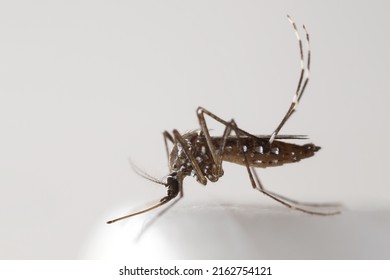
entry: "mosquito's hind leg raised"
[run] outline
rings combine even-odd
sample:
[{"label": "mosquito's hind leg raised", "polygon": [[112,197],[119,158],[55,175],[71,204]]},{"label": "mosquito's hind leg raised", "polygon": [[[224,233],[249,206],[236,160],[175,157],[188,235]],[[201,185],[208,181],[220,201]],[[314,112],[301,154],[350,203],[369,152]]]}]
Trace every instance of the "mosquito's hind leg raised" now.
[{"label": "mosquito's hind leg raised", "polygon": [[282,127],[295,111],[298,104],[304,92],[306,87],[309,79],[311,56],[310,44],[309,35],[305,26],[303,25],[304,30],[306,35],[307,49],[307,54],[306,67],[305,64],[305,58],[303,52],[302,42],[295,23],[288,15],[288,19],[292,25],[299,43],[300,56],[301,64],[301,71],[296,91],[294,95],[293,100],[287,112],[280,123],[270,137],[269,141],[270,145],[275,139]]}]

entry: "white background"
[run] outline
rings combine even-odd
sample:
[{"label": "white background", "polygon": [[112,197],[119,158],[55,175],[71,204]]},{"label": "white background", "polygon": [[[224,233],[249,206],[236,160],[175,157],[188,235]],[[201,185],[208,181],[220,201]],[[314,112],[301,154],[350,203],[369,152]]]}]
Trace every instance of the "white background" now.
[{"label": "white background", "polygon": [[[388,131],[390,95],[389,70],[390,60],[389,7],[386,1],[247,1],[1,1],[0,9],[0,259],[52,259],[138,257],[136,251],[150,257],[177,258],[389,258],[390,206]],[[259,171],[264,184],[272,190],[303,201],[340,201],[347,207],[341,216],[325,218],[308,216],[290,211],[252,190],[244,168],[226,163],[224,177],[217,183],[203,187],[190,178],[185,181],[185,198],[157,222],[136,246],[130,239],[150,215],[108,226],[105,221],[149,205],[165,195],[164,188],[138,177],[129,167],[128,157],[159,179],[168,171],[162,132],[176,128],[182,132],[198,127],[195,109],[202,105],[224,119],[234,118],[240,127],[253,133],[268,134],[276,127],[291,102],[299,74],[299,51],[294,33],[286,18],[288,12],[300,26],[306,24],[312,39],[312,73],[310,82],[297,112],[281,131],[286,134],[306,134],[322,149],[315,157],[293,165]]]}]

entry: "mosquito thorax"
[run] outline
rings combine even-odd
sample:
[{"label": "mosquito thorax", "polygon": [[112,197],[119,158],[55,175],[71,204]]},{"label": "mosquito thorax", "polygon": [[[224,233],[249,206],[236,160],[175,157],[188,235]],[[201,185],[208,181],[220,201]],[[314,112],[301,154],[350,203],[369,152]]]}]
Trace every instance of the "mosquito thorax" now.
[{"label": "mosquito thorax", "polygon": [[179,172],[188,175],[192,172],[192,167],[182,147],[178,142],[177,144],[175,144],[170,153],[169,157],[169,161],[170,169],[176,173]]}]

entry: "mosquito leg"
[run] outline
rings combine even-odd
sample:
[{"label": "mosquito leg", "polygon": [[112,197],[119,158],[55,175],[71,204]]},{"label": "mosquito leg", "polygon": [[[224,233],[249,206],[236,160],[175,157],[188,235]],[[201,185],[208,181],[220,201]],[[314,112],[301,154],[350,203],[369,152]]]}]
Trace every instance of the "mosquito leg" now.
[{"label": "mosquito leg", "polygon": [[[223,174],[222,164],[223,158],[224,153],[227,140],[231,132],[231,126],[229,125],[227,125],[223,134],[222,139],[220,143],[219,150],[219,160],[216,164],[216,173],[213,175],[217,177],[215,178],[219,178],[224,175]],[[234,122],[232,119],[231,123]]]},{"label": "mosquito leg", "polygon": [[[201,130],[204,135],[206,139],[206,142],[211,154],[212,159],[215,165],[217,165],[217,163],[222,162],[221,158],[223,154],[218,154],[216,149],[212,141],[207,124],[205,119],[204,114],[205,113],[210,116],[217,121],[223,124],[227,127],[229,126],[229,123],[223,120],[215,115],[200,107],[197,110],[197,115]],[[216,170],[213,170],[214,175],[216,172],[217,174]]]},{"label": "mosquito leg", "polygon": [[[223,174],[222,164],[223,158],[224,153],[227,140],[232,130],[234,131],[237,137],[237,144],[240,150],[243,147],[240,140],[240,133],[238,128],[234,120],[233,119],[228,123],[227,124],[220,143],[218,152],[220,156],[219,157],[219,162],[217,162],[217,171],[216,176],[221,177]],[[248,164],[249,165],[246,155],[246,150],[242,150],[244,157]]]},{"label": "mosquito leg", "polygon": [[[303,28],[305,32],[308,52],[307,53],[306,69],[305,66],[305,61],[303,51],[302,41],[295,23],[288,15],[288,19],[292,25],[295,31],[296,36],[299,43],[300,54],[301,64],[301,71],[299,80],[297,88],[291,104],[287,112],[282,120],[270,137],[269,141],[270,145],[275,139],[277,135],[283,126],[295,111],[300,100],[305,90],[307,84],[309,80],[310,65],[311,57],[310,44],[309,35],[305,26],[303,24]],[[304,80],[305,73],[306,76]]]},{"label": "mosquito leg", "polygon": [[[224,149],[227,139],[230,134],[233,127],[236,132],[236,135],[241,134],[239,135],[244,135],[252,137],[256,137],[245,131],[240,129],[235,124],[233,119],[229,122],[224,120],[207,110],[201,107],[198,107],[197,112],[198,119],[202,133],[203,133],[206,139],[206,142],[211,154],[211,156],[215,165],[215,170],[213,170],[213,174],[218,178],[222,176],[223,173],[222,168],[223,153]],[[205,119],[205,115],[207,115],[216,121],[222,124],[226,127],[221,141],[219,150],[217,150],[212,142],[212,138],[211,138],[207,124]]]},{"label": "mosquito leg", "polygon": [[169,159],[169,150],[168,143],[167,139],[168,140],[172,143],[174,144],[175,142],[174,143],[174,138],[172,136],[168,131],[164,131],[163,134],[164,140],[166,151],[168,162],[168,166],[170,170]]},{"label": "mosquito leg", "polygon": [[[198,107],[197,112],[197,114],[201,129],[203,133],[205,133],[206,138],[207,136],[210,137],[204,115],[206,114],[207,115],[216,121],[226,126],[230,126],[230,122],[224,120],[212,113],[206,109],[202,107]],[[245,131],[237,127],[236,130],[240,132],[241,135],[244,135],[252,137],[256,137],[256,136]],[[207,130],[207,133],[203,132]],[[210,140],[211,142],[211,137]]]},{"label": "mosquito leg", "polygon": [[[298,205],[312,207],[341,207],[341,205],[337,203],[318,203],[302,202],[295,200],[289,198],[271,191],[267,190],[265,190],[269,193],[281,199],[289,202],[293,204]],[[254,175],[258,188],[263,191],[265,189],[259,178],[257,173],[253,167],[251,167],[251,170]]]},{"label": "mosquito leg", "polygon": [[336,215],[342,213],[339,211],[326,212],[314,211],[310,210],[300,207],[297,205],[285,200],[278,196],[277,196],[270,192],[265,190],[258,189],[260,192],[264,194],[278,202],[284,205],[289,208],[309,214],[315,215],[326,216]]},{"label": "mosquito leg", "polygon": [[178,142],[182,147],[193,168],[197,176],[200,183],[204,185],[208,184],[207,183],[207,180],[205,176],[203,174],[200,168],[198,163],[195,159],[193,153],[190,151],[188,146],[186,142],[177,130],[176,129],[172,131],[174,136],[175,142]]},{"label": "mosquito leg", "polygon": [[[200,125],[203,134],[203,130],[202,127],[204,127],[204,129],[208,131],[207,125],[205,119],[204,115],[208,115],[211,118],[227,127],[229,126],[229,122],[224,120],[202,107],[198,107],[197,112],[197,114]],[[272,136],[268,135],[255,135],[248,132],[238,127],[235,129],[239,132],[241,136],[245,136],[257,138],[269,138]],[[306,139],[309,138],[305,135],[277,135],[276,134],[275,139]]]},{"label": "mosquito leg", "polygon": [[286,197],[270,191],[266,190],[260,180],[256,172],[252,166],[250,169],[252,174],[254,174],[254,177],[256,181],[257,187],[256,189],[262,193],[268,196],[289,208],[310,214],[316,215],[320,215],[325,216],[339,214],[340,212],[341,211],[325,212],[313,211],[299,207],[299,206],[314,207],[340,207],[341,205],[340,204],[332,203],[326,203],[322,204],[318,203],[303,203]]},{"label": "mosquito leg", "polygon": [[[244,157],[245,163],[253,188],[256,188],[256,183],[251,173],[249,162],[248,160],[246,151],[243,146],[240,140],[240,137],[244,134],[251,135],[244,131],[240,129],[239,129],[237,125],[233,119],[229,122],[226,122],[210,112],[200,107],[199,106],[198,112],[198,114],[201,109],[201,113],[205,113],[211,117],[225,125],[226,127],[220,146],[220,154],[223,155],[224,148],[228,137],[230,134],[231,130],[233,130],[237,137],[237,144],[239,148],[242,152]],[[202,114],[200,118],[199,117],[200,123],[202,119],[203,121],[205,126],[207,124],[206,123]],[[207,136],[210,137],[210,144],[211,142],[211,136]],[[221,163],[222,161],[222,155],[221,157]],[[204,127],[207,129],[207,126]],[[202,127],[202,122],[201,125]]]}]

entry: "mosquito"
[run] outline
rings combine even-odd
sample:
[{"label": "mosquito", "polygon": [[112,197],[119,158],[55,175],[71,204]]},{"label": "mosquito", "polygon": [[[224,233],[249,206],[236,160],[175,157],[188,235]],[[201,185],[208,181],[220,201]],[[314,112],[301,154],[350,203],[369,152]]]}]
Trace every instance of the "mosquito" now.
[{"label": "mosquito", "polygon": [[[288,19],[292,26],[299,44],[301,68],[297,87],[291,104],[281,121],[271,135],[254,135],[239,128],[234,119],[226,121],[202,107],[198,107],[196,111],[200,129],[181,134],[175,129],[170,133],[164,130],[163,134],[170,173],[164,180],[156,179],[137,167],[132,165],[135,172],[146,179],[165,186],[168,193],[159,202],[152,206],[142,210],[107,222],[109,224],[150,211],[164,205],[173,200],[169,206],[162,211],[159,215],[166,211],[179,201],[183,196],[183,181],[186,176],[193,176],[201,185],[206,185],[208,181],[215,182],[224,174],[222,166],[224,161],[241,165],[246,168],[252,187],[267,196],[289,208],[309,214],[325,216],[339,214],[338,210],[323,211],[311,210],[306,208],[325,207],[337,208],[340,204],[328,203],[319,204],[311,203],[302,203],[268,190],[262,184],[254,168],[275,167],[290,163],[294,163],[306,158],[312,157],[321,148],[311,143],[300,145],[283,140],[303,140],[308,138],[302,135],[279,135],[279,132],[295,111],[304,93],[309,80],[311,54],[309,34],[304,24],[303,29],[305,33],[307,52],[306,57],[304,54],[302,41],[295,23],[288,14]],[[223,135],[219,137],[211,136],[206,121],[206,116],[224,125]],[[169,142],[174,145],[170,151],[168,146]]]}]

